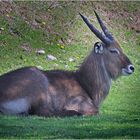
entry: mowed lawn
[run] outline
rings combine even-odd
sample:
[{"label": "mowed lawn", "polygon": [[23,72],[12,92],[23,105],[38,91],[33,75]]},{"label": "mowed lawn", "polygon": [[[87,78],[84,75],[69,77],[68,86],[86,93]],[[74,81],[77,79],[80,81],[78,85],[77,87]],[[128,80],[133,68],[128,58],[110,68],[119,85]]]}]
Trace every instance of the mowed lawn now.
[{"label": "mowed lawn", "polygon": [[[115,28],[113,32],[119,40],[122,47],[124,51],[132,61],[135,67],[135,71],[133,75],[126,77],[121,77],[117,80],[113,81],[111,89],[109,95],[105,101],[101,105],[100,114],[96,116],[67,117],[63,118],[55,117],[49,118],[33,116],[24,117],[8,116],[0,115],[0,139],[40,139],[44,138],[45,139],[64,138],[62,139],[71,138],[79,139],[84,138],[111,138],[128,139],[126,138],[136,139],[136,138],[140,139],[140,39],[139,35],[134,35],[135,33],[133,31],[125,29],[120,29]],[[29,66],[29,65],[42,67],[44,69],[62,69],[73,70],[77,68],[77,67],[87,55],[92,46],[92,42],[88,42],[89,47],[85,47],[81,42],[74,45],[61,47],[60,45],[48,45],[43,43],[41,39],[43,36],[41,31],[35,30],[30,30],[24,34],[25,38],[22,38],[8,34],[7,24],[2,18],[1,23],[5,31],[0,35],[0,40],[2,40],[0,48],[0,75],[8,71],[24,66]],[[24,42],[29,42],[30,46],[32,46],[32,50],[28,52],[22,50],[22,46]],[[46,55],[36,55],[35,51],[38,48],[42,48],[46,51]],[[46,60],[47,54],[51,54],[55,56],[58,60],[50,61]],[[121,39],[120,32],[124,32],[125,38]],[[76,60],[74,62],[70,62],[68,58],[73,58]],[[84,29],[86,26],[82,24]],[[95,39],[93,42],[97,41]]]}]

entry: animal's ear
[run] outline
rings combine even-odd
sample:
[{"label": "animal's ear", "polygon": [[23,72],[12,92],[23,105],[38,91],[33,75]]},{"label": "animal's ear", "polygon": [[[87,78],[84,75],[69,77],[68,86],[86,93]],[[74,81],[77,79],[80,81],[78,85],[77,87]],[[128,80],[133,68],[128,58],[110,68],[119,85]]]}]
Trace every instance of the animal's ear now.
[{"label": "animal's ear", "polygon": [[104,49],[103,43],[99,42],[96,42],[94,45],[94,52],[98,54],[102,54]]}]

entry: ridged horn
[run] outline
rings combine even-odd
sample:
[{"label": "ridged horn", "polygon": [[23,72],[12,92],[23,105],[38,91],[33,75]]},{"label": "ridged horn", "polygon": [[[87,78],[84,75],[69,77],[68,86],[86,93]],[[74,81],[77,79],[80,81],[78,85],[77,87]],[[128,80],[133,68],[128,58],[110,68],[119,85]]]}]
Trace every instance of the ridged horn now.
[{"label": "ridged horn", "polygon": [[106,44],[110,44],[112,41],[107,37],[99,31],[89,22],[87,18],[80,13],[79,13],[83,20],[87,25],[92,32],[102,41]]},{"label": "ridged horn", "polygon": [[111,34],[108,30],[107,28],[99,16],[95,10],[94,11],[94,12],[99,23],[103,31],[106,36],[107,37],[111,40],[114,40],[113,36]]}]

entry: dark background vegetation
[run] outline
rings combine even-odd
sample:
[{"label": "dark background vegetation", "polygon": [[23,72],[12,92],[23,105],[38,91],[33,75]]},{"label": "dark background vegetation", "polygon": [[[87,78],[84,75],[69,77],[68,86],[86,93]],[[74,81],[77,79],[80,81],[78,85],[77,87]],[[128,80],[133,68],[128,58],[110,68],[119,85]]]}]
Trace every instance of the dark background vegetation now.
[{"label": "dark background vegetation", "polygon": [[[48,69],[58,69],[75,70],[87,55],[92,48],[93,44],[98,40],[88,29],[79,16],[79,12],[87,16],[94,25],[100,29],[94,14],[95,9],[117,39],[123,49],[135,65],[135,73],[129,77],[123,77],[114,82],[113,83],[109,96],[101,106],[100,115],[95,117],[81,117],[59,118],[46,118],[34,116],[26,117],[4,116],[0,115],[0,138],[22,139],[28,138],[32,139],[53,138],[124,138],[140,138],[140,58],[140,2],[137,1],[133,2],[111,2],[103,1],[105,2],[81,1],[42,1],[38,2],[32,1],[26,2],[20,2],[10,0],[12,1],[0,1],[0,75],[8,71],[16,69],[20,67],[32,65],[33,66],[37,66],[45,70]],[[47,54],[51,54],[57,58],[55,61],[48,61],[46,58]],[[43,55],[37,55],[36,52],[39,49],[43,49],[46,53]],[[71,57],[74,61],[68,61]]]},{"label": "dark background vegetation", "polygon": [[93,10],[95,10],[101,14],[99,15],[103,15],[108,25],[109,23],[111,27],[114,25],[110,24],[112,20],[116,22],[118,21],[122,24],[119,26],[126,26],[126,28],[132,29],[136,31],[136,32],[140,32],[140,22],[139,11],[137,7],[138,2],[97,2],[87,1],[89,2],[83,1],[47,1],[49,2],[43,1],[37,2],[33,1],[25,2],[20,2],[12,1],[10,2],[1,2],[1,6],[0,13],[4,20],[8,21],[8,23],[4,26],[8,26],[9,30],[9,32],[18,35],[26,40],[26,35],[25,37],[26,32],[28,32],[33,29],[38,29],[43,31],[44,40],[48,43],[54,43],[58,42],[65,43],[72,43],[70,42],[72,41],[68,39],[74,39],[73,36],[74,32],[73,31],[73,27],[77,22],[77,20],[79,17],[78,13],[82,12],[81,13],[88,16],[94,16],[94,14]]}]

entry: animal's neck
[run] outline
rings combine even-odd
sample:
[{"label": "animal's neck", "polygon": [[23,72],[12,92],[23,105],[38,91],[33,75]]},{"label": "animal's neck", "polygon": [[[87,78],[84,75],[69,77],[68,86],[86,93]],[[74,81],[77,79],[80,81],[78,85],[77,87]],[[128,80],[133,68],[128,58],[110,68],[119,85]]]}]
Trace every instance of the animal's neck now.
[{"label": "animal's neck", "polygon": [[79,70],[77,72],[78,81],[79,81],[81,85],[92,99],[94,104],[98,107],[100,103],[107,95],[109,91],[111,84],[111,78],[109,76],[105,67],[103,59],[99,56],[97,54],[93,55],[91,54],[84,62],[81,66]]}]

